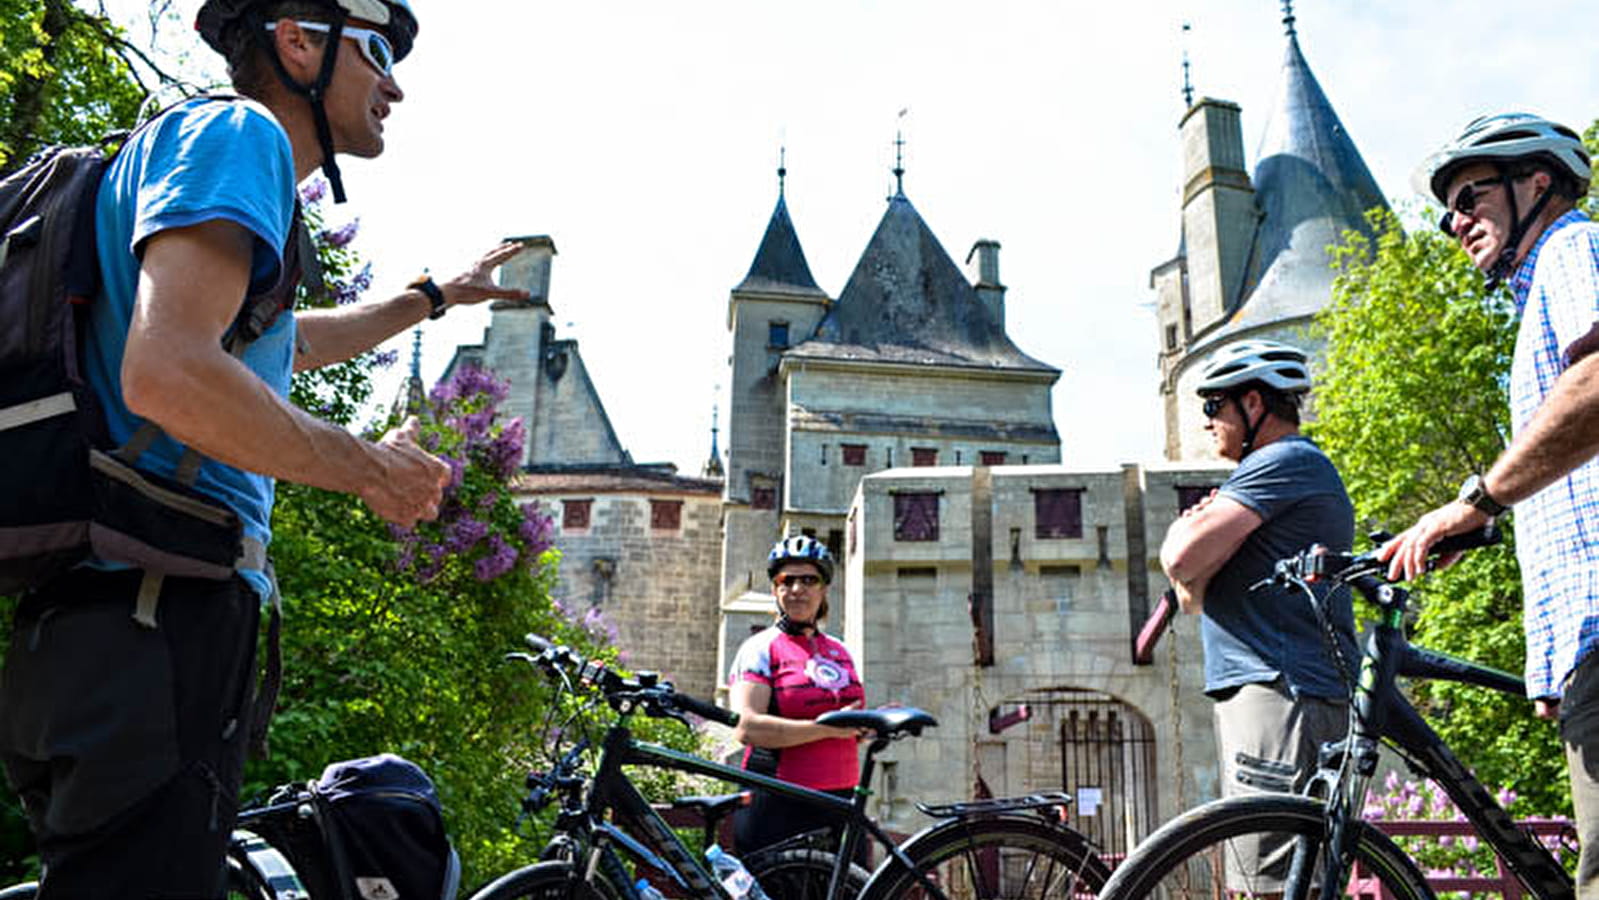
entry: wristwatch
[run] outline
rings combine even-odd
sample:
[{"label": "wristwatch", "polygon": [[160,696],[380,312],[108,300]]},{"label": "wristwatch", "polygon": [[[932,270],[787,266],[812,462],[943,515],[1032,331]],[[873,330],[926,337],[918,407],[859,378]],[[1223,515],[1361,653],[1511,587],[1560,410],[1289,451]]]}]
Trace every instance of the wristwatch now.
[{"label": "wristwatch", "polygon": [[1495,499],[1488,493],[1483,477],[1479,474],[1472,474],[1463,482],[1456,499],[1492,517],[1498,517],[1509,508]]},{"label": "wristwatch", "polygon": [[424,274],[407,285],[407,289],[417,290],[426,296],[429,301],[431,308],[428,318],[435,320],[441,318],[447,310],[447,306],[443,292],[429,275]]}]

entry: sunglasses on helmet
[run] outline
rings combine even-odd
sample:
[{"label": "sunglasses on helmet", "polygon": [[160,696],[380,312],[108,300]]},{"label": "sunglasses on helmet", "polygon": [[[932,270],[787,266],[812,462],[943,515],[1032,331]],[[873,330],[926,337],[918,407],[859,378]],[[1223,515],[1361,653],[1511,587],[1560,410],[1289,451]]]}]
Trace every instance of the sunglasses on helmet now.
[{"label": "sunglasses on helmet", "polygon": [[[385,76],[391,76],[395,58],[393,47],[387,35],[380,31],[359,27],[346,25],[341,32],[342,37],[350,39],[356,43],[365,59],[379,72]],[[296,24],[304,29],[324,34],[331,33],[333,27],[326,23],[296,20]],[[265,26],[268,31],[274,31],[277,23],[269,23]]]},{"label": "sunglasses on helmet", "polygon": [[1465,184],[1455,196],[1454,201],[1440,219],[1439,226],[1443,233],[1452,238],[1455,236],[1454,232],[1453,219],[1455,212],[1471,216],[1480,197],[1486,190],[1495,186],[1502,186],[1503,180],[1501,176],[1494,176]]}]

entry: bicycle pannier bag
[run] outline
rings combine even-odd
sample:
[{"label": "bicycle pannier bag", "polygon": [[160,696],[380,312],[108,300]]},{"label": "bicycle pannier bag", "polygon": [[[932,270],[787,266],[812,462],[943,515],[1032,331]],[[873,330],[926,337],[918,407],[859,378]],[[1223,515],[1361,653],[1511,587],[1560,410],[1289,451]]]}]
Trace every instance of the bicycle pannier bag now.
[{"label": "bicycle pannier bag", "polygon": [[331,764],[310,787],[323,813],[325,836],[345,890],[362,900],[452,900],[457,893],[460,875],[459,860],[447,836],[440,804],[433,783],[418,766],[391,753]]}]

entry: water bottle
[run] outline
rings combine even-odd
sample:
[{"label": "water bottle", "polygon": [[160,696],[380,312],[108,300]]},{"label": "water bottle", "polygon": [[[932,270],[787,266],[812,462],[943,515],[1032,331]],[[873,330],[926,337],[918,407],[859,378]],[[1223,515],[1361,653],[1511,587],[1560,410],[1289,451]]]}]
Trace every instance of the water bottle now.
[{"label": "water bottle", "polygon": [[635,885],[635,890],[641,900],[665,900],[664,895],[659,891],[646,878],[640,878]]},{"label": "water bottle", "polygon": [[740,860],[713,844],[706,851],[706,858],[710,862],[713,872],[734,900],[768,900],[767,896]]}]

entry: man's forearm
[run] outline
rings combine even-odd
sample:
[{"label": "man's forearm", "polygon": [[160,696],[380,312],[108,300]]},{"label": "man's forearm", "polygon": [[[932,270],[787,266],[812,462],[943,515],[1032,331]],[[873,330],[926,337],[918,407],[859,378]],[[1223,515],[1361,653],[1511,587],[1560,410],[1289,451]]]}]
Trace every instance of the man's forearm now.
[{"label": "man's forearm", "polygon": [[428,297],[419,290],[409,289],[385,300],[359,303],[334,309],[309,310],[296,314],[301,348],[295,358],[295,371],[304,371],[344,361],[371,349],[401,331],[422,321],[431,309]]},{"label": "man's forearm", "polygon": [[1487,491],[1500,503],[1510,505],[1524,500],[1589,460],[1599,451],[1599,353],[1585,357],[1562,374],[1531,420],[1485,476]]}]

